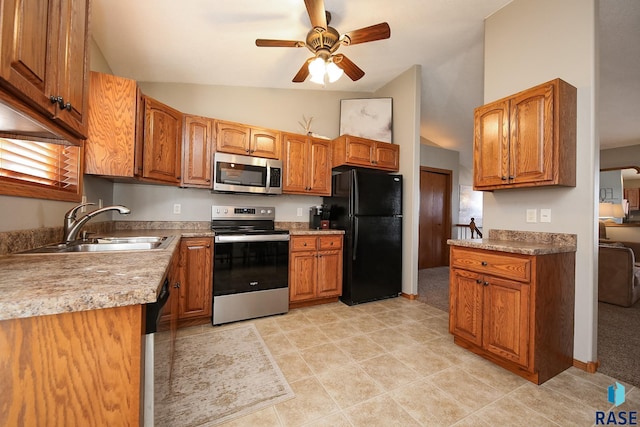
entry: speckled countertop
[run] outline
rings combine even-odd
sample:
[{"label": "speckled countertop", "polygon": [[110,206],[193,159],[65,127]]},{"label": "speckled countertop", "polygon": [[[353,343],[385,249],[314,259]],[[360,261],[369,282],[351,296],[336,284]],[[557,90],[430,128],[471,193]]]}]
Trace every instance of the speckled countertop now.
[{"label": "speckled countertop", "polygon": [[529,255],[540,255],[569,252],[575,252],[577,249],[577,236],[573,234],[559,233],[531,232],[507,230],[489,230],[488,238],[478,239],[450,239],[446,242],[452,246],[457,246]]},{"label": "speckled countertop", "polygon": [[[214,235],[205,222],[198,228],[158,228],[156,223],[119,222],[115,231],[107,233],[114,236],[175,236],[166,249],[158,250],[80,253],[32,254],[16,254],[0,256],[0,320],[55,314],[155,302],[171,259],[178,249],[180,237],[201,237]],[[343,230],[309,230],[306,223],[277,223],[277,228],[289,230],[291,235],[321,234],[344,234]]]},{"label": "speckled countertop", "polygon": [[155,302],[171,259],[178,246],[180,236],[189,237],[212,236],[213,232],[206,230],[142,230],[120,231],[109,234],[121,236],[137,236],[152,235],[175,236],[165,249],[140,251],[45,254],[17,254],[0,256],[0,320],[46,315]]}]

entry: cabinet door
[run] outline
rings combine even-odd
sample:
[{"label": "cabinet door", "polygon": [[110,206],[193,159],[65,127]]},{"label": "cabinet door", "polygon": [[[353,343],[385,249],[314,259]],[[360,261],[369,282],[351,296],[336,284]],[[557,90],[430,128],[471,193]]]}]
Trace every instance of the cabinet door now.
[{"label": "cabinet door", "polygon": [[280,159],[281,145],[281,135],[279,132],[267,129],[251,128],[250,131],[250,155],[260,157],[267,158]]},{"label": "cabinet door", "polygon": [[179,184],[181,176],[182,114],[178,111],[149,97],[144,97],[145,112],[144,133],[143,178]]},{"label": "cabinet door", "polygon": [[92,72],[90,76],[90,98],[88,120],[88,136],[85,142],[85,155],[84,170],[86,174],[91,174],[116,177],[132,177],[136,174],[134,162],[137,144],[137,133],[142,133],[137,127],[139,91],[136,81],[107,74]]},{"label": "cabinet door", "polygon": [[500,101],[477,108],[474,113],[474,188],[479,189],[486,186],[502,185],[509,182],[509,101]]},{"label": "cabinet door", "polygon": [[307,173],[309,161],[307,138],[301,135],[285,135],[284,139],[283,180],[283,192],[296,193],[304,193],[308,192]]},{"label": "cabinet door", "polygon": [[60,30],[57,66],[57,96],[62,97],[65,108],[57,108],[56,119],[65,124],[80,135],[86,135],[87,128],[88,86],[89,69],[88,56],[88,33],[89,9],[87,0],[60,0]]},{"label": "cabinet door", "polygon": [[309,154],[310,160],[308,164],[308,170],[309,194],[324,195],[331,196],[331,142],[328,140],[323,140],[311,139],[309,142]]},{"label": "cabinet door", "polygon": [[234,123],[220,121],[216,121],[216,150],[222,152],[234,154],[246,155],[250,155],[250,129],[246,126]]},{"label": "cabinet door", "polygon": [[0,30],[2,35],[0,61],[0,71],[3,83],[17,90],[21,95],[23,100],[52,116],[56,109],[56,104],[51,102],[50,97],[57,96],[56,89],[58,44],[60,0],[8,0],[2,2],[2,26]]},{"label": "cabinet door", "polygon": [[374,142],[370,140],[363,139],[355,137],[346,137],[346,158],[348,163],[356,165],[360,165],[369,167],[372,165]]},{"label": "cabinet door", "polygon": [[483,294],[483,279],[481,275],[463,270],[455,269],[451,269],[450,288],[450,323],[449,328],[451,333],[479,346],[482,345],[482,316]]},{"label": "cabinet door", "polygon": [[529,325],[530,285],[501,279],[490,276],[484,276],[484,282],[488,284],[484,287],[483,334],[482,346],[488,351],[523,366],[527,368],[529,360]]},{"label": "cabinet door", "polygon": [[518,183],[548,181],[553,180],[553,170],[559,165],[554,165],[553,141],[554,129],[553,94],[554,86],[550,84],[537,87],[519,94],[510,100],[510,167],[511,183]]},{"label": "cabinet door", "polygon": [[180,261],[182,276],[180,290],[180,298],[179,319],[198,317],[207,317],[212,315],[212,249],[211,238],[187,238],[181,240],[180,247]]},{"label": "cabinet door", "polygon": [[316,294],[317,268],[317,251],[298,252],[293,252],[290,254],[289,267],[289,298],[290,302],[306,300],[315,298]]},{"label": "cabinet door", "polygon": [[317,272],[317,284],[316,297],[325,297],[340,296],[342,292],[342,251],[318,251]]},{"label": "cabinet door", "polygon": [[373,162],[376,168],[394,171],[399,171],[399,146],[395,144],[385,143],[376,143],[375,147],[374,156]]},{"label": "cabinet door", "polygon": [[212,172],[211,166],[212,156],[213,137],[212,133],[214,128],[212,120],[202,117],[185,115],[184,119],[183,156],[183,161],[182,186],[188,187],[212,188],[211,176]]},{"label": "cabinet door", "polygon": [[179,314],[180,290],[181,283],[180,258],[179,251],[172,259],[167,275],[169,281],[170,293],[169,298],[162,311],[159,324],[159,330],[171,329],[173,332],[177,327],[177,322]]}]

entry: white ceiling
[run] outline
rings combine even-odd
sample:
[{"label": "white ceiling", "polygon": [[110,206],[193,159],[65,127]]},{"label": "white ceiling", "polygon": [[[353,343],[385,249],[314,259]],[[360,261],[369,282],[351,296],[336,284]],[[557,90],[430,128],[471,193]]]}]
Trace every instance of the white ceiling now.
[{"label": "white ceiling", "polygon": [[[416,63],[422,66],[421,136],[442,147],[461,151],[461,163],[470,167],[473,109],[483,103],[483,20],[512,0],[325,0],[325,8],[332,13],[331,25],[342,33],[387,21],[392,29],[390,39],[339,48],[367,74],[356,83],[344,76],[337,82],[323,88],[310,82],[292,83],[292,78],[312,52],[304,48],[257,48],[255,38],[295,40],[305,40],[310,24],[303,0],[188,0],[92,0],[92,26],[94,39],[115,74],[145,82],[174,82],[234,86],[374,92]],[[600,130],[602,147],[628,145],[640,143],[640,26],[640,0],[601,0],[601,16],[604,23],[601,33],[600,46],[602,59],[600,104],[602,108]]]}]

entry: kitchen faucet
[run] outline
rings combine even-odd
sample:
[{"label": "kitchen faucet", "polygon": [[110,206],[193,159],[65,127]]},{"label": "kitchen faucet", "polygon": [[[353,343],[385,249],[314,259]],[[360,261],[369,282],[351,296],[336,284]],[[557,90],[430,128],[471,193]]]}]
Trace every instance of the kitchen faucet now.
[{"label": "kitchen faucet", "polygon": [[78,210],[85,206],[91,205],[95,205],[95,203],[83,203],[74,207],[65,214],[64,221],[64,242],[68,244],[76,240],[80,229],[91,219],[101,213],[113,210],[117,210],[121,214],[128,214],[132,211],[125,206],[119,205],[109,206],[98,209],[88,213],[76,220],[76,214]]}]

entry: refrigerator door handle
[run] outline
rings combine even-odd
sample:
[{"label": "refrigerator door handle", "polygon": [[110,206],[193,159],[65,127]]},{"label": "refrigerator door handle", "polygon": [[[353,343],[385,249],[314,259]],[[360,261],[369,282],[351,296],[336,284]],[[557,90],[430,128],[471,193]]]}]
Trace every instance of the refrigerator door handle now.
[{"label": "refrigerator door handle", "polygon": [[356,259],[357,250],[358,244],[358,218],[354,216],[354,228],[353,226],[354,234],[354,241],[352,251],[352,260],[355,261]]},{"label": "refrigerator door handle", "polygon": [[352,171],[353,177],[353,196],[352,201],[353,205],[351,210],[352,214],[356,214],[359,213],[359,195],[358,176],[357,171]]}]

